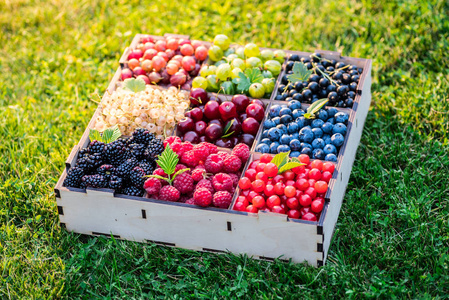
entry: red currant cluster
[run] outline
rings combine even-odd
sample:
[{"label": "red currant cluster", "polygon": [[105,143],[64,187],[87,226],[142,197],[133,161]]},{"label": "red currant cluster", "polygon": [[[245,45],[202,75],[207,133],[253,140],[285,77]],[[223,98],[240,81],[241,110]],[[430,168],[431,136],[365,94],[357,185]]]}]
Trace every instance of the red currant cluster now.
[{"label": "red currant cluster", "polygon": [[268,154],[263,154],[260,159],[252,162],[245,173],[243,177],[239,180],[240,194],[234,206],[234,210],[256,213],[260,210],[286,214],[291,218],[312,221],[318,220],[325,203],[324,197],[327,190],[329,181],[332,177],[335,167],[332,162],[324,162],[320,160],[315,160],[311,161],[308,155],[303,154],[298,157],[299,161],[304,164],[279,174],[278,166],[271,162],[274,157]]}]

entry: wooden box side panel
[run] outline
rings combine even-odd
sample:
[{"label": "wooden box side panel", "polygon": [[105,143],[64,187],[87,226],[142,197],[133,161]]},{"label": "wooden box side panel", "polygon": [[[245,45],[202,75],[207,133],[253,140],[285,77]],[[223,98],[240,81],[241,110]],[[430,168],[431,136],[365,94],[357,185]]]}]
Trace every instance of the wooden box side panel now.
[{"label": "wooden box side panel", "polygon": [[274,214],[262,214],[258,216],[249,216],[244,214],[193,207],[183,204],[164,203],[154,200],[138,200],[115,197],[111,193],[89,190],[85,193],[72,192],[62,187],[59,191],[60,196],[57,200],[61,223],[64,223],[68,230],[84,234],[112,234],[118,238],[142,242],[153,241],[183,248],[204,251],[229,251],[236,254],[246,253],[250,256],[270,258],[282,257],[299,263],[305,261],[312,265],[317,266],[319,261],[323,261],[323,252],[317,250],[317,245],[322,243],[322,235],[317,235],[317,225],[287,222],[285,216]]}]

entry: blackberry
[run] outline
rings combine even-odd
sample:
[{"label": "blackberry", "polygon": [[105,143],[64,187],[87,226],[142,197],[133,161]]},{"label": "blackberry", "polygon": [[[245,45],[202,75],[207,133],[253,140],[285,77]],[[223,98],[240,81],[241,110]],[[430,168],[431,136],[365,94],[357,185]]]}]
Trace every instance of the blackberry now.
[{"label": "blackberry", "polygon": [[129,177],[130,173],[131,173],[132,169],[138,165],[138,160],[135,158],[131,158],[129,159],[128,159],[117,167],[115,170],[115,175],[126,178]]},{"label": "blackberry", "polygon": [[106,145],[104,149],[104,155],[107,160],[111,163],[115,165],[118,165],[125,160],[127,150],[126,145],[122,139],[120,139]]},{"label": "blackberry", "polygon": [[139,160],[144,156],[144,153],[146,149],[145,145],[141,144],[133,143],[128,146],[128,150],[131,155],[131,157],[134,157]]},{"label": "blackberry", "polygon": [[99,153],[95,153],[88,156],[88,169],[92,170],[97,168],[103,164],[103,155]]},{"label": "blackberry", "polygon": [[140,197],[143,196],[144,192],[143,189],[135,187],[136,186],[125,187],[121,192],[122,194],[132,196],[136,196]]},{"label": "blackberry", "polygon": [[155,136],[147,130],[146,130],[142,128],[137,128],[132,134],[132,139],[134,143],[136,143],[140,144],[147,145],[155,138]]},{"label": "blackberry", "polygon": [[137,187],[142,188],[144,184],[146,178],[144,176],[146,175],[144,170],[138,166],[134,168],[133,169],[130,173],[129,177],[132,184],[133,185]]},{"label": "blackberry", "polygon": [[63,186],[68,187],[73,187],[78,188],[80,187],[81,179],[84,175],[84,170],[81,168],[77,167],[73,167],[68,170],[68,173],[63,183]]},{"label": "blackberry", "polygon": [[103,175],[108,181],[109,179],[115,170],[115,168],[113,165],[107,164],[103,164],[96,170],[96,174]]},{"label": "blackberry", "polygon": [[104,148],[105,148],[105,144],[96,140],[95,140],[90,143],[88,149],[89,147],[89,153],[94,154],[94,153],[98,153],[103,154]]},{"label": "blackberry", "polygon": [[113,175],[111,175],[109,180],[108,187],[112,189],[119,190],[122,188],[124,181],[123,183],[123,179],[117,176]]},{"label": "blackberry", "polygon": [[86,175],[82,177],[83,186],[95,188],[103,188],[107,186],[108,184],[108,182],[104,176],[97,174],[95,175]]},{"label": "blackberry", "polygon": [[83,169],[85,171],[89,171],[89,165],[90,167],[89,160],[89,155],[85,156],[84,156],[78,159],[75,166],[76,167]]},{"label": "blackberry", "polygon": [[161,154],[164,150],[164,146],[162,141],[159,139],[153,139],[149,144],[146,151],[145,156],[147,157],[154,158]]},{"label": "blackberry", "polygon": [[149,161],[144,160],[139,163],[138,166],[144,170],[146,176],[147,175],[151,175],[155,168],[154,163]]},{"label": "blackberry", "polygon": [[89,154],[89,149],[87,148],[84,148],[80,149],[78,156],[78,160],[79,159],[83,157],[87,157]]}]

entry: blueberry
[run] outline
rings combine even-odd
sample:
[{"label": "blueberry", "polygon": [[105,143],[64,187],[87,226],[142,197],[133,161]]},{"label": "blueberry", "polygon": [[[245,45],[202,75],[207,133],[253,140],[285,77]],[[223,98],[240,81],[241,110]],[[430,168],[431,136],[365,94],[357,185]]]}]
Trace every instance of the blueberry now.
[{"label": "blueberry", "polygon": [[311,144],[307,143],[301,143],[300,145],[302,150],[304,148],[308,148],[312,149],[312,148]]},{"label": "blueberry", "polygon": [[336,113],[334,117],[336,122],[339,123],[344,123],[349,120],[349,115],[343,112],[339,112],[337,113]]},{"label": "blueberry", "polygon": [[293,100],[293,98],[291,97],[286,97],[284,100],[288,102]]},{"label": "blueberry", "polygon": [[282,119],[282,116],[286,115],[290,115],[292,114],[292,110],[290,108],[284,107],[280,110],[279,115]]},{"label": "blueberry", "polygon": [[293,110],[297,109],[301,109],[301,104],[300,102],[296,100],[294,100],[290,101],[287,105],[287,107],[293,111]]},{"label": "blueberry", "polygon": [[280,105],[272,105],[270,108],[269,113],[269,117],[271,118],[278,117],[279,115],[279,113],[282,108],[282,106]]},{"label": "blueberry", "polygon": [[301,144],[299,140],[297,139],[292,139],[289,144],[289,145],[293,152],[294,151],[299,151],[301,148]]},{"label": "blueberry", "polygon": [[261,143],[269,145],[271,144],[271,140],[268,138],[264,138],[259,142]]},{"label": "blueberry", "polygon": [[332,133],[335,134],[335,133],[339,133],[343,135],[345,135],[347,130],[346,124],[345,126],[343,123],[336,123],[333,127]]},{"label": "blueberry", "polygon": [[283,124],[280,124],[275,127],[278,128],[281,132],[282,134],[280,135],[285,134],[287,133],[287,126]]},{"label": "blueberry", "polygon": [[323,149],[323,150],[326,155],[329,154],[334,153],[332,154],[337,154],[337,150],[335,146],[331,144],[326,144]]},{"label": "blueberry", "polygon": [[272,117],[272,121],[277,125],[281,124],[280,123],[280,117],[274,117],[273,119]]},{"label": "blueberry", "polygon": [[322,109],[318,112],[318,118],[324,121],[325,122],[328,118],[328,112],[327,114],[326,110]]},{"label": "blueberry", "polygon": [[282,124],[286,124],[290,123],[293,119],[294,118],[290,115],[283,115],[280,119],[280,120]]},{"label": "blueberry", "polygon": [[300,109],[295,109],[294,111],[293,109],[292,115],[294,119],[298,119],[296,118],[303,116],[305,114],[304,110]]},{"label": "blueberry", "polygon": [[270,153],[275,154],[279,153],[277,151],[278,146],[280,145],[279,142],[275,141],[276,142],[272,142],[270,146]]},{"label": "blueberry", "polygon": [[291,139],[299,139],[299,132],[294,132],[296,133],[293,133],[290,135]]},{"label": "blueberry", "polygon": [[291,139],[289,135],[285,134],[283,134],[280,139],[280,143],[286,145],[288,145],[290,143]]},{"label": "blueberry", "polygon": [[323,135],[322,139],[324,140],[325,144],[331,144],[331,136],[326,134],[327,135]]},{"label": "blueberry", "polygon": [[317,138],[321,138],[323,135],[323,131],[319,128],[313,128],[312,131],[314,133],[314,137]]},{"label": "blueberry", "polygon": [[261,138],[263,139],[264,138],[268,138],[268,130],[263,130],[262,133]]},{"label": "blueberry", "polygon": [[325,133],[331,133],[333,129],[333,125],[331,123],[327,122],[325,123],[321,126],[321,130]]},{"label": "blueberry", "polygon": [[312,130],[311,130],[307,128],[304,128],[300,130],[299,135],[299,140],[303,142],[310,143],[312,142],[314,138],[314,134],[313,134]]},{"label": "blueberry", "polygon": [[290,157],[299,157],[300,154],[302,154],[298,151],[293,151],[290,153]]},{"label": "blueberry", "polygon": [[329,118],[334,117],[335,114],[339,112],[338,111],[336,108],[332,107],[327,109],[328,116]]},{"label": "blueberry", "polygon": [[287,145],[279,145],[277,149],[278,153],[285,152],[286,152],[290,151],[290,147]]},{"label": "blueberry", "polygon": [[315,149],[323,149],[325,145],[325,144],[324,140],[320,138],[317,138],[312,141],[312,148]]},{"label": "blueberry", "polygon": [[324,123],[324,121],[320,119],[314,119],[312,122],[311,126],[313,127],[311,128],[320,128]]},{"label": "blueberry", "polygon": [[258,152],[265,153],[269,153],[270,151],[270,149],[268,145],[266,144],[260,144],[256,147],[255,151]]},{"label": "blueberry", "polygon": [[277,126],[276,125],[274,121],[270,119],[266,119],[263,124],[263,126],[266,130],[267,129]]},{"label": "blueberry", "polygon": [[324,160],[323,159],[325,158],[325,154],[323,150],[318,148],[319,149],[314,149],[312,155],[313,153],[313,158],[318,159]]},{"label": "blueberry", "polygon": [[298,93],[293,94],[292,99],[297,101],[302,101],[303,99],[303,97],[301,93],[297,92]]},{"label": "blueberry", "polygon": [[268,130],[268,138],[272,141],[278,141],[282,134],[282,132],[277,128],[272,128]]},{"label": "blueberry", "polygon": [[291,122],[293,123],[289,123],[287,127],[287,132],[291,134],[296,133],[294,132],[298,132],[299,128],[298,124]]},{"label": "blueberry", "polygon": [[335,118],[331,117],[333,118],[329,118],[327,121],[327,122],[333,124],[331,125],[335,124]]},{"label": "blueberry", "polygon": [[303,148],[302,147],[301,154],[305,154],[309,156],[313,155],[312,154],[312,149],[307,147]]},{"label": "blueberry", "polygon": [[298,123],[299,128],[302,128],[306,126],[307,124],[308,126],[308,119],[304,118],[306,117],[300,116],[302,117],[298,117],[296,120],[297,125]]},{"label": "blueberry", "polygon": [[328,153],[325,157],[325,160],[328,161],[337,162],[337,156],[335,154],[331,153],[329,155]]},{"label": "blueberry", "polygon": [[309,125],[307,125],[302,128],[303,129],[307,129],[312,130],[312,127]]},{"label": "blueberry", "polygon": [[337,133],[333,135],[332,134],[331,141],[331,142],[334,146],[339,147],[344,144],[344,138],[342,134],[338,133]]},{"label": "blueberry", "polygon": [[282,95],[278,94],[277,96],[276,94],[275,100],[282,100]]}]

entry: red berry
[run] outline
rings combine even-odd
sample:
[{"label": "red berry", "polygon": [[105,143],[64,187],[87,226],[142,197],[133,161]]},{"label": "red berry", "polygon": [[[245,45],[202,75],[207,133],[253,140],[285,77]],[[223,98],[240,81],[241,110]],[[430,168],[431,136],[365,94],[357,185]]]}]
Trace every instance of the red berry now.
[{"label": "red berry", "polygon": [[257,160],[255,161],[254,161],[250,164],[249,169],[255,169],[259,163],[261,161]]},{"label": "red berry", "polygon": [[268,164],[268,163],[272,161],[273,157],[269,154],[262,154],[260,158],[260,162]]},{"label": "red berry", "polygon": [[213,201],[214,206],[221,208],[228,208],[231,203],[232,199],[232,195],[229,192],[225,191],[219,191],[219,192],[214,193],[212,203]]},{"label": "red berry", "polygon": [[251,205],[250,205],[248,207],[247,205],[246,211],[252,213],[257,213],[258,211],[258,210],[255,206]]},{"label": "red berry", "polygon": [[194,181],[197,182],[204,178],[204,173],[205,175],[206,171],[203,166],[202,168],[198,166],[193,170],[191,175]]},{"label": "red berry", "polygon": [[191,151],[184,152],[181,158],[181,163],[193,168],[197,166],[199,161],[198,157],[195,154],[194,150],[189,150]]},{"label": "red berry", "polygon": [[284,182],[285,180],[283,176],[281,175],[276,175],[273,179],[273,183],[275,183],[275,184],[279,182]]},{"label": "red berry", "polygon": [[272,208],[275,206],[279,206],[281,203],[281,202],[280,198],[276,195],[269,196],[266,202],[267,207],[271,209]]},{"label": "red berry", "polygon": [[242,202],[245,206],[245,207],[249,205],[249,202],[245,196],[240,196],[237,198],[237,202]]},{"label": "red berry", "polygon": [[251,204],[252,202],[253,198],[257,196],[261,196],[257,193],[258,192],[252,191],[248,194],[247,199]]},{"label": "red berry", "polygon": [[264,194],[268,197],[269,197],[275,194],[274,187],[272,184],[266,184],[265,188],[264,189]]},{"label": "red berry", "polygon": [[[316,188],[310,187],[303,193],[309,195],[312,199],[316,198],[317,194],[316,190],[314,189]],[[303,205],[306,206],[308,205]]]},{"label": "red berry", "polygon": [[252,182],[252,189],[256,192],[262,192],[264,190],[265,186],[265,182],[259,179],[256,179],[256,180]]},{"label": "red berry", "polygon": [[239,171],[242,165],[242,162],[237,156],[233,155],[228,155],[226,159],[224,161],[224,166],[223,168],[225,173],[235,173]]},{"label": "red berry", "polygon": [[249,178],[251,181],[255,180],[255,175],[256,177],[257,171],[254,169],[249,169],[245,171],[245,177]]},{"label": "red berry", "polygon": [[194,181],[192,177],[188,172],[183,172],[185,173],[178,174],[175,178],[173,182],[173,186],[182,194],[187,194],[193,192],[194,188]]},{"label": "red berry", "polygon": [[212,202],[212,194],[208,189],[204,188],[199,188],[201,189],[196,189],[196,190],[193,196],[195,204],[200,206],[205,207],[209,206]]},{"label": "red berry", "polygon": [[329,162],[324,162],[326,163],[323,163],[322,171],[324,172],[328,171],[327,172],[333,173],[335,168],[335,165],[333,163]]},{"label": "red berry", "polygon": [[301,217],[306,214],[306,213],[311,212],[310,206],[306,207],[302,207],[300,210],[300,215]]},{"label": "red berry", "polygon": [[310,212],[309,212],[304,215],[302,217],[303,220],[312,221],[317,221],[316,215]]},{"label": "red berry", "polygon": [[324,206],[324,205],[321,201],[315,200],[314,200],[311,205],[311,210],[316,213],[320,213],[322,210]]},{"label": "red berry", "polygon": [[275,184],[274,189],[275,193],[278,195],[282,195],[284,194],[285,184],[281,182],[279,182]]},{"label": "red berry", "polygon": [[323,162],[320,160],[314,160],[311,165],[312,168],[315,168],[319,170],[320,171],[322,170],[323,166]]},{"label": "red berry", "polygon": [[245,204],[242,202],[236,202],[234,206],[234,210],[239,211],[246,211],[247,204],[245,207]]},{"label": "red berry", "polygon": [[207,179],[201,179],[197,184],[195,188],[195,190],[202,188],[204,188],[208,189],[211,193],[212,195],[215,192],[213,187],[211,181]]},{"label": "red berry", "polygon": [[[206,160],[210,153],[209,152],[209,148],[204,144],[206,143],[201,143],[199,144],[194,146],[193,150],[195,154],[195,155],[198,159],[199,160],[204,162]],[[200,108],[196,108],[194,109],[198,109]]]},{"label": "red berry", "polygon": [[269,177],[273,177],[277,175],[278,174],[278,170],[277,166],[273,163],[270,162],[265,165],[263,172]]},{"label": "red berry", "polygon": [[289,210],[287,214],[289,218],[295,219],[299,219],[300,215],[300,212],[299,211],[295,209],[290,209],[292,210]]},{"label": "red berry", "polygon": [[283,207],[281,206],[272,206],[274,207],[270,210],[275,213],[285,214],[285,211]]},{"label": "red berry", "polygon": [[324,181],[317,181],[314,186],[317,193],[324,193],[326,192],[328,188],[328,184]]},{"label": "red berry", "polygon": [[205,167],[206,171],[211,173],[216,174],[222,171],[224,164],[224,162],[222,158],[217,154],[212,154],[208,156],[205,162]]},{"label": "red berry", "polygon": [[295,181],[293,180],[289,180],[285,183],[286,185],[287,186],[295,186]]},{"label": "red berry", "polygon": [[300,191],[304,191],[310,186],[308,180],[303,178],[301,178],[297,180],[295,185],[297,189],[302,190]]},{"label": "red berry", "polygon": [[159,192],[162,186],[160,180],[156,178],[150,177],[145,182],[143,187],[149,195],[157,195]]},{"label": "red berry", "polygon": [[212,184],[216,192],[217,191],[227,191],[231,192],[233,187],[233,183],[231,177],[227,174],[223,173],[219,173],[215,175],[212,180]]},{"label": "red berry", "polygon": [[285,180],[294,180],[295,178],[295,173],[293,171],[289,170],[285,172],[282,175],[284,176]]},{"label": "red berry", "polygon": [[310,161],[310,157],[306,154],[300,154],[298,158],[301,163],[308,164]]},{"label": "red berry", "polygon": [[158,198],[159,200],[175,202],[179,200],[180,196],[180,193],[175,187],[168,185],[165,186],[160,189],[160,190]]},{"label": "red berry", "polygon": [[232,154],[236,156],[240,159],[242,163],[245,163],[248,159],[250,155],[250,151],[249,147],[245,144],[244,143],[240,143],[233,147]]},{"label": "red berry", "polygon": [[236,187],[237,187],[239,179],[239,176],[238,175],[233,173],[229,173],[228,175],[230,176],[232,181],[233,181],[233,186]]},{"label": "red berry", "polygon": [[313,179],[309,179],[308,182],[310,187],[314,187],[316,182],[317,181]]},{"label": "red berry", "polygon": [[288,198],[293,197],[296,195],[296,188],[292,186],[287,186],[284,188],[284,192],[285,196],[290,197]]},{"label": "red berry", "polygon": [[328,171],[324,171],[322,174],[322,178],[321,178],[322,180],[327,182],[328,184],[329,182],[332,177],[332,173]]},{"label": "red berry", "polygon": [[255,177],[255,179],[259,179],[265,182],[265,184],[268,180],[268,177],[266,173],[264,172],[258,172]]},{"label": "red berry", "polygon": [[264,169],[266,165],[265,163],[260,163],[255,167],[257,168],[255,168],[257,172],[261,172],[265,170]]},{"label": "red berry", "polygon": [[305,166],[299,166],[292,169],[292,170],[295,174],[299,174],[304,172],[305,168]]},{"label": "red berry", "polygon": [[260,209],[261,208],[265,206],[265,199],[261,196],[257,196],[255,197],[254,197],[252,202],[253,206]]},{"label": "red berry", "polygon": [[309,174],[309,178],[312,179],[317,180],[317,181],[321,179],[322,175],[320,170],[316,168],[312,168],[314,169],[310,170]]},{"label": "red berry", "polygon": [[291,197],[293,198],[288,198],[286,202],[287,207],[291,209],[295,209],[299,208],[299,200],[295,197]]},{"label": "red berry", "polygon": [[239,187],[244,190],[249,189],[251,186],[251,180],[249,178],[245,177],[244,177],[239,180]]},{"label": "red berry", "polygon": [[300,205],[304,207],[305,207],[309,206],[312,202],[312,198],[308,194],[304,194],[300,196],[299,201]]}]

